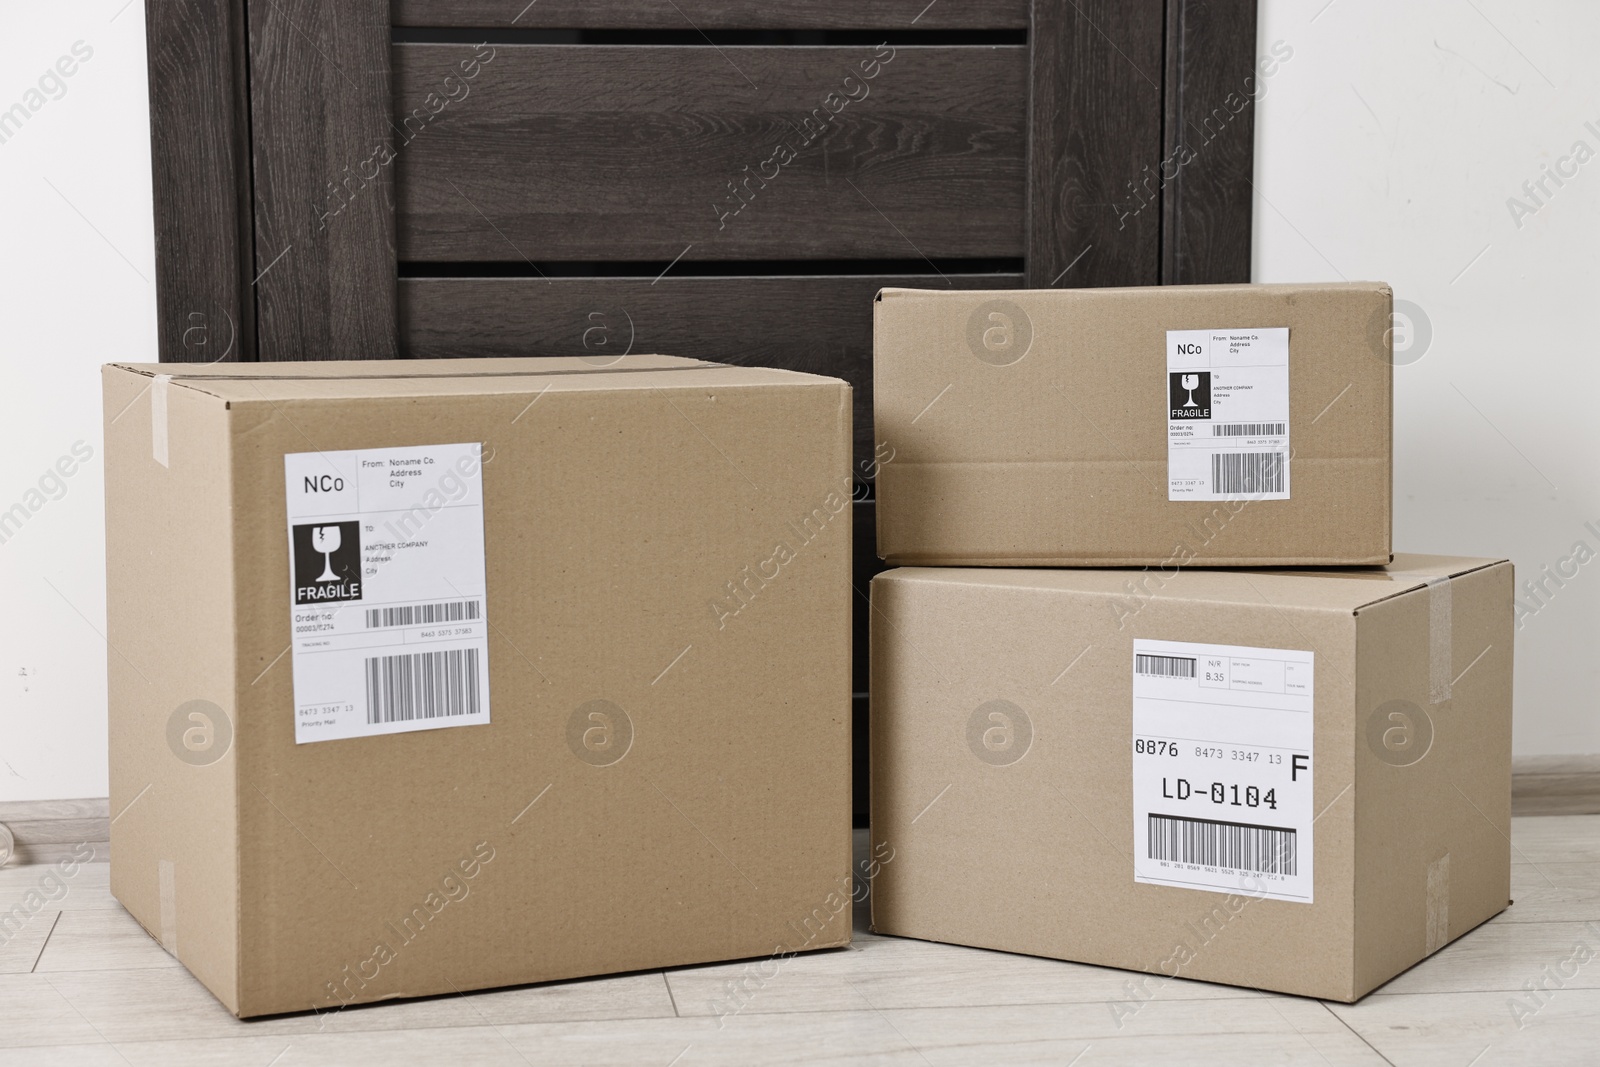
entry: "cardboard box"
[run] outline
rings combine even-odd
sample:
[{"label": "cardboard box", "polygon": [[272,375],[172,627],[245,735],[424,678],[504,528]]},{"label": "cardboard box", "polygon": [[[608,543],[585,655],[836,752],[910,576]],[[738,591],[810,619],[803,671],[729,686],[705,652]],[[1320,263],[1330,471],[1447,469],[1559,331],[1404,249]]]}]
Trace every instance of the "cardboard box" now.
[{"label": "cardboard box", "polygon": [[104,374],[108,503],[112,891],[128,910],[238,1016],[257,1015],[841,945],[850,937],[850,845],[850,387],[834,378],[639,355],[605,367],[573,359],[107,366]]},{"label": "cardboard box", "polygon": [[874,384],[876,436],[885,461],[877,477],[878,554],[894,564],[1015,566],[1222,565],[1230,566],[1383,564],[1391,557],[1391,290],[1377,282],[1352,284],[1185,286],[1115,289],[992,291],[882,290],[875,306]]},{"label": "cardboard box", "polygon": [[1505,561],[1404,555],[1386,569],[1289,572],[1193,570],[1161,576],[1110,570],[896,569],[874,578],[871,693],[872,828],[875,851],[893,855],[872,884],[875,931],[1143,971],[1110,1008],[1120,1024],[1175,976],[1352,1002],[1508,906],[1513,568]]}]

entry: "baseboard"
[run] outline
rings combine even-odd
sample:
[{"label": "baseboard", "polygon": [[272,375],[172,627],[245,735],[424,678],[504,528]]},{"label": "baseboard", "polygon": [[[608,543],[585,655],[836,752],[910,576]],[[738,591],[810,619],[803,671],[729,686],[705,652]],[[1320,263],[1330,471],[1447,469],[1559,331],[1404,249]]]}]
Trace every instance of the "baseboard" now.
[{"label": "baseboard", "polygon": [[1600,813],[1600,755],[1520,757],[1513,761],[1512,810],[1514,815],[1564,815]]},{"label": "baseboard", "polygon": [[92,799],[0,802],[0,823],[9,829],[15,841],[13,864],[34,864],[53,863],[70,856],[81,856],[81,846],[87,844],[95,848],[95,860],[109,860],[109,801],[104,798]]},{"label": "baseboard", "polygon": [[[106,798],[22,802],[0,802],[0,823],[9,828],[15,839],[15,864],[50,863],[72,855],[83,844],[94,846],[96,859],[109,859],[109,802]],[[1512,813],[1517,816],[1600,814],[1600,754],[1595,755],[1522,757],[1514,760],[1512,779]]]}]

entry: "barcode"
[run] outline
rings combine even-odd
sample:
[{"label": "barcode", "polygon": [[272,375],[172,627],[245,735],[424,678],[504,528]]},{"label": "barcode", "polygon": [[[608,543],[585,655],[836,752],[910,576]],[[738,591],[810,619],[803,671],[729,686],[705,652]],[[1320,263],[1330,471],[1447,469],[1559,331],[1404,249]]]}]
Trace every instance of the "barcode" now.
[{"label": "barcode", "polygon": [[478,664],[479,649],[469,648],[414,654],[366,658],[367,723],[371,724],[476,714],[480,711]]},{"label": "barcode", "polygon": [[1135,654],[1135,672],[1144,675],[1169,678],[1194,678],[1196,674],[1196,660],[1192,658],[1144,654]]},{"label": "barcode", "polygon": [[1243,423],[1241,424],[1214,424],[1212,428],[1213,436],[1280,436],[1286,434],[1286,423]]},{"label": "barcode", "polygon": [[1283,492],[1285,467],[1283,454],[1276,452],[1261,453],[1217,453],[1212,456],[1213,492],[1234,496],[1248,496]]},{"label": "barcode", "polygon": [[1198,819],[1150,814],[1148,818],[1148,851],[1150,859],[1291,876],[1296,874],[1296,830]]},{"label": "barcode", "polygon": [[475,620],[481,617],[481,606],[478,600],[422,604],[370,609],[366,610],[366,625],[369,629],[431,624]]}]

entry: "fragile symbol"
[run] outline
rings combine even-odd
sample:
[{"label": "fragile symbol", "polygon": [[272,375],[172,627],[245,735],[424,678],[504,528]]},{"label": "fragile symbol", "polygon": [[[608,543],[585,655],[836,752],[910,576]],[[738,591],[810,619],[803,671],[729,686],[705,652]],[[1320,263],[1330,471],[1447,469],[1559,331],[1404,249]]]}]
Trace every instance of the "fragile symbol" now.
[{"label": "fragile symbol", "polygon": [[1211,417],[1211,389],[1212,373],[1208,371],[1191,372],[1169,372],[1169,402],[1172,409],[1169,418],[1174,420],[1187,419],[1207,419]]},{"label": "fragile symbol", "polygon": [[312,542],[314,550],[323,553],[325,562],[322,574],[315,580],[318,582],[338,581],[339,576],[332,572],[332,553],[341,548],[341,538],[339,526],[315,526],[312,532]]},{"label": "fragile symbol", "polygon": [[362,584],[360,571],[361,539],[358,521],[343,521],[335,523],[296,524],[292,527],[291,542],[295,583],[295,604],[353,601],[362,598]]}]

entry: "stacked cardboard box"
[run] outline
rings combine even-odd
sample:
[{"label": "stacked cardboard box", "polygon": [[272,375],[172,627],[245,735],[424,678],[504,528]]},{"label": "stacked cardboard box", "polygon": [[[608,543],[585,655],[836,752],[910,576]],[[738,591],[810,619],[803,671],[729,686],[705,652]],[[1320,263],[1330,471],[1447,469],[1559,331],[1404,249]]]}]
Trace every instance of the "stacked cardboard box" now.
[{"label": "stacked cardboard box", "polygon": [[876,304],[874,370],[876,436],[894,452],[877,477],[879,554],[892,564],[1029,566],[1316,565],[1383,564],[1391,557],[1391,364],[1386,356],[1391,294],[1379,284],[1351,284],[981,292],[883,290]]},{"label": "stacked cardboard box", "polygon": [[876,434],[894,450],[878,477],[879,554],[902,567],[874,579],[871,683],[872,835],[897,857],[874,881],[875,930],[1146,971],[1130,988],[1128,1012],[1173,976],[1352,1001],[1506,907],[1509,888],[1511,566],[1501,560],[1390,556],[1390,290],[1371,284],[962,293],[885,290],[876,306]]}]

